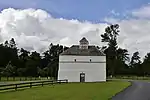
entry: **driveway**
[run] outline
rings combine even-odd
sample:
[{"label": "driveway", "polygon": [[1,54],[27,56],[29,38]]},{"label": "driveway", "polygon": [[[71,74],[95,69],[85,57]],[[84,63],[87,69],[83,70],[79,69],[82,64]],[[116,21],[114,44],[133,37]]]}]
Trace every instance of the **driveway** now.
[{"label": "driveway", "polygon": [[132,85],[130,86],[120,93],[119,93],[111,99],[114,100],[150,100],[150,82],[140,81],[131,81]]}]

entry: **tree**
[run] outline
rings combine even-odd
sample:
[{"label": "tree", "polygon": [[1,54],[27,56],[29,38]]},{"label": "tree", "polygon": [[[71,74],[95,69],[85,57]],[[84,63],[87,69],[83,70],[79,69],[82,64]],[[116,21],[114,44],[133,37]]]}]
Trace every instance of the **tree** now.
[{"label": "tree", "polygon": [[20,49],[18,49],[14,38],[13,38],[8,41],[7,40],[2,44],[0,44],[0,73],[4,75],[5,76],[39,76],[37,75],[45,76],[57,77],[58,69],[59,58],[59,54],[63,52],[63,51],[68,49],[68,47],[57,44],[58,45],[53,45],[52,42],[49,46],[49,50],[47,50],[42,54],[45,56],[41,57],[40,55],[41,54],[35,51],[30,53],[30,52],[22,48]]},{"label": "tree", "polygon": [[18,65],[18,50],[15,43],[14,39],[11,39],[9,44],[8,41],[5,41],[5,43],[0,45],[0,66],[5,67],[8,63],[10,60],[12,65],[17,67]]},{"label": "tree", "polygon": [[123,75],[124,74],[128,74],[127,69],[128,71],[128,65],[125,63],[129,61],[129,56],[128,58],[129,53],[128,55],[128,50],[120,48],[117,49],[116,61],[117,65],[116,63],[116,74]]},{"label": "tree", "polygon": [[51,43],[51,48],[49,48],[50,59],[51,63],[50,61],[47,67],[51,69],[52,70],[51,73],[52,71],[51,75],[53,75],[50,77],[54,77],[57,78],[58,70],[59,56],[59,54],[63,52],[63,48],[64,49],[62,45],[56,44],[58,45],[52,45]]},{"label": "tree", "polygon": [[139,52],[137,51],[138,52],[134,52],[132,57],[131,60],[130,64],[132,68],[135,64],[142,62],[140,60]]},{"label": "tree", "polygon": [[12,38],[9,42],[9,47],[12,48],[16,48],[16,44],[14,38]]},{"label": "tree", "polygon": [[35,51],[36,52],[32,52],[30,56],[29,57],[29,58],[26,63],[26,67],[28,75],[31,76],[37,76],[38,74],[38,69],[37,69],[40,65],[40,63],[41,59],[40,54]]},{"label": "tree", "polygon": [[4,44],[5,47],[9,47],[9,42],[6,40]]},{"label": "tree", "polygon": [[111,75],[114,75],[115,73],[115,66],[116,66],[115,62],[116,58],[116,54],[117,52],[116,51],[118,46],[117,45],[117,36],[119,35],[119,31],[118,28],[119,30],[119,25],[117,24],[113,24],[115,25],[111,25],[107,27],[106,26],[105,33],[101,35],[102,39],[102,42],[107,42],[108,43],[108,47],[105,51],[106,55],[107,59],[106,57],[107,63],[106,67],[107,65],[107,71],[110,72]]},{"label": "tree", "polygon": [[16,67],[11,65],[11,62],[9,62],[7,66],[5,68],[2,73],[3,75],[8,77],[11,76],[15,76],[16,74]]},{"label": "tree", "polygon": [[18,68],[17,71],[18,76],[22,77],[25,76],[26,76],[26,71],[27,73],[26,68]]},{"label": "tree", "polygon": [[4,68],[0,68],[0,78],[3,74]]},{"label": "tree", "polygon": [[150,53],[146,53],[148,54],[146,55],[142,64],[143,72],[144,75],[150,75]]},{"label": "tree", "polygon": [[30,52],[22,48],[21,47],[19,54],[20,54],[18,58],[19,59],[18,63],[18,67],[21,68],[25,68],[26,66],[27,60],[28,62]]},{"label": "tree", "polygon": [[142,73],[142,69],[141,62],[138,50],[137,52],[134,52],[131,58],[130,67],[132,69],[132,73],[136,74],[137,75],[141,75]]},{"label": "tree", "polygon": [[124,62],[129,61],[129,56],[128,58],[129,53],[128,55],[128,51],[129,50],[120,48],[118,49],[117,50],[117,58]]},{"label": "tree", "polygon": [[43,53],[44,57],[43,55],[41,62],[41,67],[42,65],[41,69],[44,69],[45,73],[46,71],[46,76],[54,77],[57,78],[58,70],[58,68],[59,64],[58,66],[59,60],[59,54],[68,49],[69,48],[65,46],[63,47],[64,46],[57,44],[58,45],[53,45],[52,42],[49,46],[49,50],[48,50]]},{"label": "tree", "polygon": [[46,67],[42,69],[39,67],[38,67],[37,71],[38,69],[38,76],[42,76],[43,77],[47,76],[47,72],[45,70]]}]

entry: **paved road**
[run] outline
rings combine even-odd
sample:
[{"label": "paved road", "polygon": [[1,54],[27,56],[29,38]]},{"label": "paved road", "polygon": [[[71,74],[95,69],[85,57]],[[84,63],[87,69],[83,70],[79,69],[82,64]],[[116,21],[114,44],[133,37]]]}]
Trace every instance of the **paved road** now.
[{"label": "paved road", "polygon": [[123,91],[112,98],[112,100],[150,100],[150,82],[138,81],[132,81],[132,83],[131,81],[132,85]]}]

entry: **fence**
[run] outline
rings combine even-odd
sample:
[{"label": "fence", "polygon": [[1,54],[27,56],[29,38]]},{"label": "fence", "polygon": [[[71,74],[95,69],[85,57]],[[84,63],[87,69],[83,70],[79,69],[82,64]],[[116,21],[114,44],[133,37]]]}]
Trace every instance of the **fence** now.
[{"label": "fence", "polygon": [[14,90],[12,89],[16,90],[20,88],[26,88],[27,87],[32,88],[34,86],[41,86],[51,84],[51,85],[59,83],[59,84],[64,83],[68,83],[68,80],[59,80],[55,81],[51,80],[46,80],[48,81],[40,81],[28,82],[20,83],[12,84],[8,84],[0,85],[0,91],[5,90]]},{"label": "fence", "polygon": [[119,75],[121,76],[108,77],[106,78],[109,79],[125,79],[138,80],[150,80],[150,76],[123,76]]},{"label": "fence", "polygon": [[28,81],[41,80],[45,80],[49,79],[54,80],[54,78],[52,77],[0,77],[0,81]]}]

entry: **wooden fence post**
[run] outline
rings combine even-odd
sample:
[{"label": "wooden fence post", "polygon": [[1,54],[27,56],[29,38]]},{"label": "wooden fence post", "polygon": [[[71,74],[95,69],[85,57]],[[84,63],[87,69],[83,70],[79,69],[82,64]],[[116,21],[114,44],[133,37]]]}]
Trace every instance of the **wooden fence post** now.
[{"label": "wooden fence post", "polygon": [[54,83],[54,81],[52,81],[52,86]]},{"label": "wooden fence post", "polygon": [[30,89],[32,86],[32,82],[30,82]]},{"label": "wooden fence post", "polygon": [[15,89],[17,92],[17,84],[15,84]]},{"label": "wooden fence post", "polygon": [[43,87],[43,83],[42,81],[42,85]]}]

